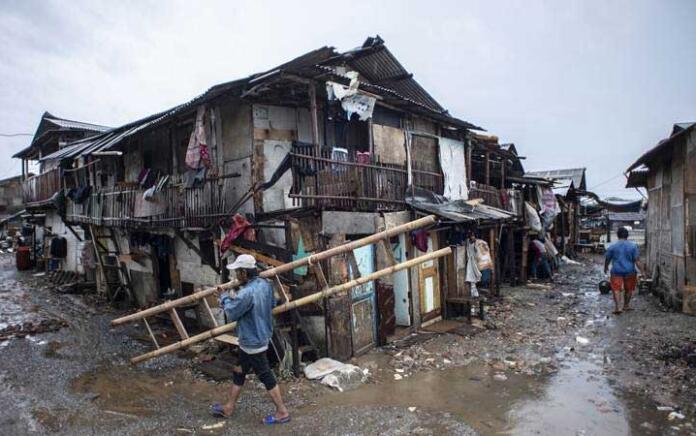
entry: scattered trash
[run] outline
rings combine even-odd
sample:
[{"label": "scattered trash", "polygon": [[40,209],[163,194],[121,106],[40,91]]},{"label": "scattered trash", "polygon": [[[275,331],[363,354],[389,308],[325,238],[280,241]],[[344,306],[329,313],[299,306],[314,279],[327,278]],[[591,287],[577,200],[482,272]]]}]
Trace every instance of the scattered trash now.
[{"label": "scattered trash", "polygon": [[417,409],[416,407],[410,406],[412,407],[408,407],[409,412],[413,412],[412,413],[416,411]]},{"label": "scattered trash", "polygon": [[394,380],[402,380],[403,378],[404,377],[399,374],[394,374],[393,377],[394,375]]},{"label": "scattered trash", "polygon": [[202,426],[203,431],[204,430],[210,430],[219,429],[223,427],[224,427],[225,423],[226,422],[222,421],[215,424],[205,425]]},{"label": "scattered trash", "polygon": [[667,418],[670,421],[672,421],[676,419],[682,420],[685,419],[685,415],[675,411],[671,411],[673,412],[670,412]]},{"label": "scattered trash", "polygon": [[505,381],[509,378],[506,375],[498,373],[499,374],[495,374],[493,378],[497,381]]},{"label": "scattered trash", "polygon": [[586,345],[590,343],[590,340],[584,337],[578,336],[576,336],[576,342],[582,345]]},{"label": "scattered trash", "polygon": [[336,389],[340,392],[352,389],[363,383],[366,379],[366,376],[360,368],[354,365],[346,364],[333,372],[325,376],[321,379],[321,383]]},{"label": "scattered trash", "polygon": [[304,373],[306,377],[311,380],[320,379],[325,376],[337,370],[345,365],[344,363],[328,358],[321,358],[313,363],[308,365],[304,368]]}]

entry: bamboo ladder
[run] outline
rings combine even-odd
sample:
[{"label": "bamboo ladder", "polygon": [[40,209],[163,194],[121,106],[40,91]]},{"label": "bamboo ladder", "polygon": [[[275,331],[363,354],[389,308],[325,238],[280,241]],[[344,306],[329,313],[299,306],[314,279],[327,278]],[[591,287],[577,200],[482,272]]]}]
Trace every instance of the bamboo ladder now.
[{"label": "bamboo ladder", "polygon": [[[446,248],[397,264],[393,260],[389,239],[400,234],[436,223],[435,215],[430,215],[324,251],[260,272],[259,276],[263,278],[275,278],[281,292],[285,299],[285,303],[273,309],[273,314],[279,314],[322,299],[335,294],[430,260],[451,254],[451,248]],[[187,347],[193,344],[231,332],[236,327],[236,322],[225,324],[206,331],[192,336],[186,331],[176,311],[177,307],[191,304],[200,300],[210,318],[214,320],[212,312],[205,298],[218,292],[234,288],[240,284],[235,280],[217,286],[208,288],[178,299],[125,316],[112,320],[111,324],[115,326],[136,321],[143,320],[148,333],[155,346],[155,350],[132,358],[131,363],[137,363]],[[374,243],[383,243],[391,266],[362,277],[358,277],[341,285],[330,287],[319,262],[335,256]],[[310,266],[317,275],[322,291],[291,301],[277,275],[291,271],[301,266]],[[178,342],[165,346],[160,346],[146,318],[164,312],[168,312],[181,338]]]}]

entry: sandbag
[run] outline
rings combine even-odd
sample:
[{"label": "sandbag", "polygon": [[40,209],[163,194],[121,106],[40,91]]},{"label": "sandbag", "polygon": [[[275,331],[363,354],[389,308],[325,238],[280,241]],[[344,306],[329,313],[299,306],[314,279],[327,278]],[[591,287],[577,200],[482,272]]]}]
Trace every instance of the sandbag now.
[{"label": "sandbag", "polygon": [[541,232],[542,230],[541,220],[536,210],[533,205],[528,202],[525,202],[525,207],[527,222],[532,230],[537,232]]}]

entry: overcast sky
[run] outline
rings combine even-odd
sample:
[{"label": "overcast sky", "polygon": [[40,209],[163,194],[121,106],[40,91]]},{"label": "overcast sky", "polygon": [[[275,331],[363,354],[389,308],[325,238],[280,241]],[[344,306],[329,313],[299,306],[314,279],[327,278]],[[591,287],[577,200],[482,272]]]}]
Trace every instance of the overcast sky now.
[{"label": "overcast sky", "polygon": [[[480,125],[506,142],[514,142],[524,157],[526,170],[587,166],[588,186],[604,196],[635,197],[635,192],[623,190],[623,170],[644,151],[668,134],[674,122],[696,121],[696,1],[539,1],[367,2],[163,1],[51,1],[1,0],[0,9],[0,133],[33,133],[44,110],[57,116],[111,126],[117,126],[186,101],[215,84],[264,70],[325,44],[344,50],[360,45],[367,36],[379,34],[402,63],[429,92],[455,116]],[[20,163],[9,157],[29,143],[31,137],[1,138],[0,178],[20,173]]]}]

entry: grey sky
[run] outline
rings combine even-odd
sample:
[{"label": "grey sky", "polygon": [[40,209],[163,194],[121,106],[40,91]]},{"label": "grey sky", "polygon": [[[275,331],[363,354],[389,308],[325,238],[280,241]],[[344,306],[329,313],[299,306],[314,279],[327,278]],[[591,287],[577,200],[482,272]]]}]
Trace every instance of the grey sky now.
[{"label": "grey sky", "polygon": [[[482,126],[506,142],[516,142],[528,170],[588,166],[588,185],[602,195],[636,196],[634,192],[622,190],[623,178],[617,176],[642,152],[669,133],[673,122],[696,121],[696,1],[568,1],[344,2],[298,2],[228,1],[182,2],[2,1],[0,8],[0,133],[33,132],[43,110],[70,119],[116,126],[188,100],[214,84],[261,71],[325,44],[346,50],[361,44],[365,37],[377,34],[428,91],[456,116]],[[9,156],[28,144],[29,138],[1,138],[0,178],[19,173],[20,164]]]}]

